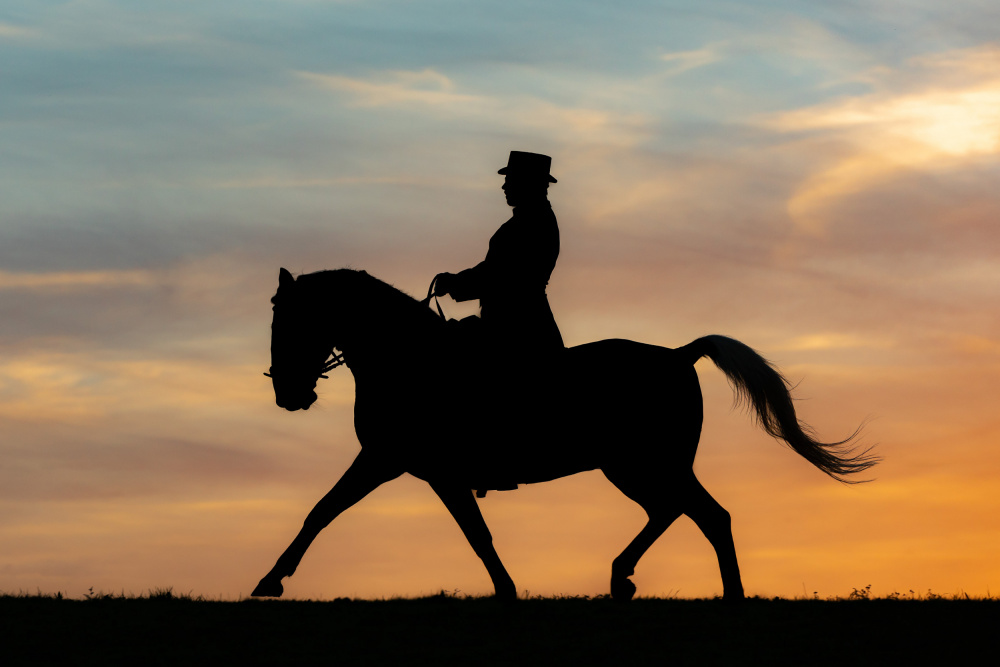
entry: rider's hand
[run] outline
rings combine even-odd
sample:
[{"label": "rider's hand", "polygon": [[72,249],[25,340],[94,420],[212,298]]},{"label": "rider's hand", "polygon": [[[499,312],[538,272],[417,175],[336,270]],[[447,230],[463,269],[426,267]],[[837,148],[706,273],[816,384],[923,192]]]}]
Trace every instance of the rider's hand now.
[{"label": "rider's hand", "polygon": [[435,287],[434,296],[446,296],[450,291],[453,275],[449,273],[440,273],[435,278]]}]

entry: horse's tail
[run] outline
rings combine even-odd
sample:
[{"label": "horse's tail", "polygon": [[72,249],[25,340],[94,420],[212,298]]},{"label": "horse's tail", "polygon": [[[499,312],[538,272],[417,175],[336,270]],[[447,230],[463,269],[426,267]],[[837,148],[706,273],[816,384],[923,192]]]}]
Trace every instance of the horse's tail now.
[{"label": "horse's tail", "polygon": [[879,462],[880,458],[870,453],[871,447],[858,451],[855,441],[861,430],[860,426],[851,436],[839,442],[825,443],[815,440],[813,430],[796,416],[787,380],[773,365],[748,346],[734,339],[719,335],[711,335],[700,338],[677,350],[693,363],[703,356],[707,356],[724,372],[735,392],[737,405],[749,404],[759,424],[769,435],[786,443],[795,451],[832,478],[849,484],[868,480],[848,480],[845,476],[865,471]]}]

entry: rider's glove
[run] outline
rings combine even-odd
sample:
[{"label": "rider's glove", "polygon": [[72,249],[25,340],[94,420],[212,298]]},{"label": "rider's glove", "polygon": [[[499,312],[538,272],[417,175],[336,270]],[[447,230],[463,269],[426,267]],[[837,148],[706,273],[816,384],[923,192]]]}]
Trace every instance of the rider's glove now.
[{"label": "rider's glove", "polygon": [[445,296],[450,292],[452,280],[454,278],[453,274],[447,273],[440,273],[435,278],[434,296]]}]

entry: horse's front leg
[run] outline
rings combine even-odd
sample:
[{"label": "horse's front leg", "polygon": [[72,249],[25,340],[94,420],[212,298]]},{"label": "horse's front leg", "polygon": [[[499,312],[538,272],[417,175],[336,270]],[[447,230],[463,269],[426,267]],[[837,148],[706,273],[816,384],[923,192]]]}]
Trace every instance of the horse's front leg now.
[{"label": "horse's front leg", "polygon": [[432,487],[455,519],[472,547],[484,564],[493,582],[497,599],[507,601],[516,599],[516,586],[506,570],[493,546],[492,537],[471,490],[446,484],[431,483]]},{"label": "horse's front leg", "polygon": [[290,576],[294,573],[306,551],[318,534],[341,513],[358,502],[380,485],[401,475],[402,471],[390,467],[363,450],[329,493],[320,500],[306,518],[303,527],[291,544],[279,558],[274,566],[261,580],[250,596],[279,597],[283,594],[282,578]]}]

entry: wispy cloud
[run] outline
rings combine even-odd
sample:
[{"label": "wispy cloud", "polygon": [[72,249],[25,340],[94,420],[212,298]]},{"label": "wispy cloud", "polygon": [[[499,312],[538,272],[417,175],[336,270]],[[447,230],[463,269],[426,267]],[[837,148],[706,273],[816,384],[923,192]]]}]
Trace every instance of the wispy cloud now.
[{"label": "wispy cloud", "polygon": [[621,146],[634,146],[648,135],[649,118],[640,113],[627,113],[583,106],[567,106],[532,96],[501,96],[462,91],[450,77],[431,69],[417,71],[391,71],[378,73],[367,79],[297,71],[298,77],[320,87],[349,95],[353,106],[395,109],[424,114],[440,120],[462,119],[477,123],[487,128],[512,128],[541,131],[558,141],[575,144],[607,144]]},{"label": "wispy cloud", "polygon": [[895,346],[896,342],[884,337],[879,338],[836,332],[810,334],[796,337],[778,345],[780,349],[795,351],[820,351],[864,348],[887,349]]},{"label": "wispy cloud", "polygon": [[149,271],[134,270],[130,271],[101,271],[37,273],[0,271],[0,289],[57,290],[66,291],[99,287],[145,286],[155,283],[155,277]]},{"label": "wispy cloud", "polygon": [[37,30],[4,22],[0,22],[0,38],[26,38],[37,37],[39,34]]},{"label": "wispy cloud", "polygon": [[835,141],[849,148],[838,150],[838,157],[803,182],[788,201],[788,212],[801,229],[819,233],[825,228],[825,209],[840,199],[883,182],[901,170],[954,168],[967,160],[1000,153],[1000,47],[992,45],[984,48],[951,52],[937,56],[927,56],[911,61],[910,66],[921,71],[918,87],[908,72],[883,72],[876,92],[804,109],[778,114],[765,120],[765,125],[783,132],[809,133],[806,141]]},{"label": "wispy cloud", "polygon": [[300,78],[322,87],[351,94],[356,105],[373,107],[411,105],[415,104],[436,107],[463,107],[469,105],[479,105],[486,101],[483,97],[455,92],[455,84],[446,76],[432,69],[425,69],[421,71],[391,71],[380,74],[373,80],[354,78],[332,74],[324,74],[300,71],[296,73]]},{"label": "wispy cloud", "polygon": [[[1000,143],[1000,78],[972,89],[956,91],[934,91],[881,99],[877,96],[854,99],[827,107],[788,113],[778,119],[778,125],[785,130],[836,129],[855,129],[878,136],[880,148],[891,138],[915,143],[914,151],[903,154],[902,159],[926,160],[938,155],[958,156],[996,152]],[[918,145],[923,151],[915,150]]]},{"label": "wispy cloud", "polygon": [[442,181],[410,175],[400,175],[398,176],[370,176],[322,178],[286,178],[263,176],[265,177],[208,182],[205,187],[212,189],[266,189],[270,188],[279,189],[314,188],[368,185],[384,185],[427,186],[440,185]]},{"label": "wispy cloud", "polygon": [[722,47],[718,45],[710,45],[699,49],[661,54],[660,59],[672,65],[666,73],[669,77],[675,75],[720,61],[723,57]]}]

